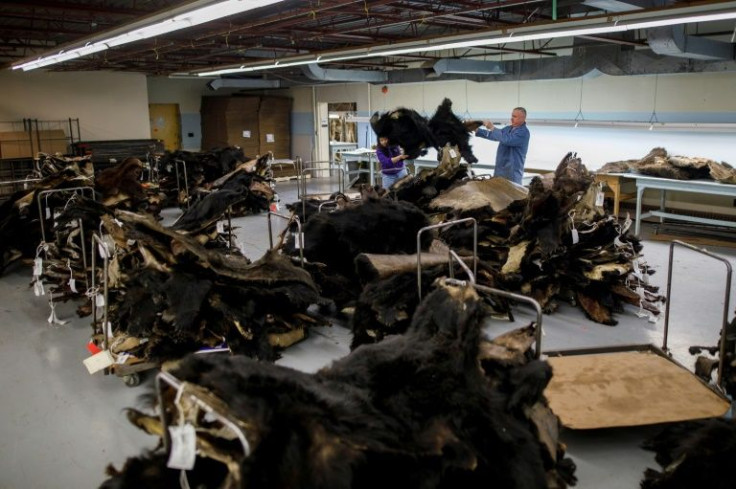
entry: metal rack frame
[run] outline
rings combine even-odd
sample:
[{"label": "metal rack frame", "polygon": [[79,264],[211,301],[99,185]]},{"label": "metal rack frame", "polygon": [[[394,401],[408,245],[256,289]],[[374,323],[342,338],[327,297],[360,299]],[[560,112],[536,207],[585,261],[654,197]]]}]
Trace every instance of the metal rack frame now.
[{"label": "metal rack frame", "polygon": [[[105,253],[101,253],[103,261],[103,301],[104,299],[102,330],[103,342],[103,350],[109,350],[111,342],[109,334],[112,332],[108,330],[109,294],[108,281],[108,274],[110,254],[115,250],[109,250],[106,242],[96,232],[92,232],[92,245],[98,244],[98,249],[104,249]],[[128,366],[121,364],[115,364],[111,367],[104,369],[104,374],[108,375],[112,373],[121,378],[128,387],[136,386],[140,384],[140,373],[151,369],[158,368],[159,364],[152,362],[142,362],[137,364]],[[92,272],[91,290],[96,291],[95,280],[96,260],[97,252],[93,249],[91,262]],[[96,293],[90,299],[92,303],[93,324],[96,325],[98,320],[97,316]]]},{"label": "metal rack frame", "polygon": [[728,319],[732,277],[732,266],[728,260],[713,253],[703,248],[697,247],[679,240],[673,240],[670,244],[669,254],[668,271],[665,314],[662,350],[669,353],[667,345],[668,336],[671,298],[671,286],[672,282],[674,249],[677,245],[694,251],[719,261],[725,265],[726,269],[726,279],[725,286],[723,316],[719,344],[719,356],[717,385],[721,387],[723,380],[723,370],[726,353],[726,329],[729,324]]},{"label": "metal rack frame", "polygon": [[[417,248],[417,278],[418,296],[420,300],[422,299],[421,284],[422,283],[421,276],[422,267],[421,260],[421,235],[425,232],[430,230],[450,227],[459,224],[472,221],[474,230],[473,237],[473,270],[472,275],[474,283],[474,278],[477,274],[477,265],[478,261],[477,252],[478,232],[477,219],[470,217],[461,219],[449,221],[421,228],[417,233],[416,238]],[[458,261],[462,261],[456,253],[454,256]],[[452,265],[452,249],[451,251],[450,265]]]},{"label": "metal rack frame", "polygon": [[171,447],[171,441],[170,434],[168,429],[169,423],[166,413],[164,398],[164,389],[167,385],[172,388],[177,390],[177,395],[186,395],[195,403],[206,412],[229,428],[235,434],[242,446],[244,457],[248,457],[251,452],[251,448],[246,436],[234,418],[228,414],[220,411],[217,407],[213,406],[191,391],[184,393],[186,386],[191,384],[183,382],[168,372],[162,371],[157,374],[155,381],[155,386],[158,402],[163,435],[162,437],[165,451],[168,453]]},{"label": "metal rack frame", "polygon": [[[67,188],[43,190],[38,192],[36,196],[39,216],[40,230],[41,228],[42,243],[46,243],[45,222],[46,220],[43,212],[43,208],[41,203],[42,197],[45,199],[45,208],[49,210],[48,201],[48,197],[53,194],[67,192],[74,192],[71,198],[75,195],[83,195],[88,191],[91,199],[95,200],[94,187],[84,186],[82,187],[71,187]],[[80,218],[78,221],[80,229],[80,237],[82,253],[82,259],[86,284],[89,288],[90,282],[87,272],[87,259],[86,242],[83,222]],[[51,219],[53,222],[53,214]]]},{"label": "metal rack frame", "polygon": [[289,226],[293,221],[297,226],[297,231],[300,238],[299,255],[300,253],[300,263],[303,268],[304,264],[303,243],[303,235],[301,223],[299,217],[296,215],[288,216],[271,211],[267,213],[269,241],[270,249],[274,249],[272,225],[272,216],[275,216],[281,219],[288,221],[286,226],[284,232],[288,231]]}]

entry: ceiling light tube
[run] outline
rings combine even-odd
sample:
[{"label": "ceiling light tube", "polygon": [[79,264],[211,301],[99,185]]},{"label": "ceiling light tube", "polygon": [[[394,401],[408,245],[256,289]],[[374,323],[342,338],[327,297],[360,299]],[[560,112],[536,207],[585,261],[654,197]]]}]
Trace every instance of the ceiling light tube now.
[{"label": "ceiling light tube", "polygon": [[[220,2],[179,14],[151,24],[122,31],[117,29],[117,34],[104,40],[89,42],[83,47],[70,49],[54,54],[47,55],[34,60],[12,66],[12,69],[22,69],[26,71],[66,61],[124,44],[154,37],[251,10],[277,3],[284,0],[225,0]],[[93,46],[92,50],[89,46]]]}]

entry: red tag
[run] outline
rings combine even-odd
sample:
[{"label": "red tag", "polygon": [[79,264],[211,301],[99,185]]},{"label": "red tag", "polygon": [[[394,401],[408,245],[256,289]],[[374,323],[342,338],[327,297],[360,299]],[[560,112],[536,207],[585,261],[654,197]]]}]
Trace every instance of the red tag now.
[{"label": "red tag", "polygon": [[102,351],[91,339],[87,344],[87,348],[93,355],[98,353]]}]

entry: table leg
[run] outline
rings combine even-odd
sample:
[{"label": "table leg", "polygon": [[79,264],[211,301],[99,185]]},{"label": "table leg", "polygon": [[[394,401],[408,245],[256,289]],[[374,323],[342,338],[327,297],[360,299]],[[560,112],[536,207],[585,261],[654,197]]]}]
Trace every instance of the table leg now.
[{"label": "table leg", "polygon": [[[663,212],[665,211],[666,194],[666,190],[661,190],[660,195],[660,211]],[[660,223],[664,223],[664,217],[660,215]]]},{"label": "table leg", "polygon": [[369,157],[370,180],[370,184],[372,187],[375,186],[375,178],[374,165],[374,161],[372,157]]},{"label": "table leg", "polygon": [[614,205],[613,210],[614,215],[618,218],[619,214],[620,196],[620,187],[618,179],[614,182],[609,182],[609,185],[613,192],[614,198]]},{"label": "table leg", "polygon": [[641,211],[643,194],[645,187],[641,186],[637,182],[637,194],[636,209],[635,228],[634,235],[639,237],[640,229]]}]

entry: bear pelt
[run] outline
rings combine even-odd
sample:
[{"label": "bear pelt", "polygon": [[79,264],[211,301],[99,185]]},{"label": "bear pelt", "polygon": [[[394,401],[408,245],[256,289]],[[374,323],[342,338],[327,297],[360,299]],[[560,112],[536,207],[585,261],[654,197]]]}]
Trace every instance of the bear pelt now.
[{"label": "bear pelt", "polygon": [[736,423],[733,419],[713,418],[712,419],[684,422],[668,426],[660,433],[643,443],[643,448],[655,452],[655,459],[663,470],[659,471],[650,468],[646,469],[641,484],[641,489],[689,489],[699,487],[711,489],[730,489],[734,486],[732,464],[736,457]]},{"label": "bear pelt", "polygon": [[[396,254],[415,254],[417,245],[416,236],[420,229],[429,225],[428,217],[416,206],[408,202],[396,201],[389,199],[367,199],[362,205],[346,208],[340,212],[316,214],[304,225],[305,243],[303,249],[304,256],[311,261],[325,263],[330,271],[349,277],[356,275],[354,261],[359,253]],[[431,233],[424,233],[422,237],[422,250],[428,248],[432,238]]]},{"label": "bear pelt", "polygon": [[144,166],[142,162],[137,158],[129,157],[116,166],[108,168],[98,173],[95,178],[95,190],[102,195],[103,203],[113,200],[116,201],[122,198],[137,200],[141,200],[145,198],[145,193],[141,184],[140,179]]},{"label": "bear pelt", "polygon": [[426,119],[414,110],[401,107],[382,114],[376,111],[370,120],[371,127],[378,137],[387,137],[390,145],[400,145],[410,160],[426,154],[429,147],[437,147],[434,137]]},{"label": "bear pelt", "polygon": [[435,113],[429,121],[428,125],[433,135],[436,147],[443,147],[447,144],[458,146],[460,153],[467,163],[471,164],[479,161],[474,155],[469,140],[470,138],[469,131],[466,126],[452,111],[452,101],[446,97],[442,103],[438,106]]},{"label": "bear pelt", "polygon": [[[192,355],[184,359],[170,372],[183,382],[200,386],[227,405],[231,415],[243,425],[252,451],[248,457],[240,457],[234,479],[241,481],[240,487],[359,488],[383,487],[462,488],[488,487],[525,488],[567,487],[558,477],[552,487],[549,482],[557,467],[545,457],[535,427],[525,413],[541,400],[541,391],[550,374],[547,363],[533,360],[502,380],[503,390],[497,390],[478,364],[483,314],[479,297],[472,288],[442,287],[430,294],[420,306],[406,334],[394,336],[374,345],[364,345],[313,375],[237,356]],[[522,387],[530,376],[531,387]],[[107,486],[123,489],[127,485]]]}]

